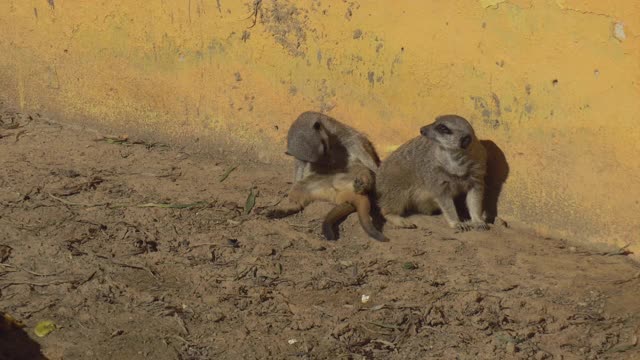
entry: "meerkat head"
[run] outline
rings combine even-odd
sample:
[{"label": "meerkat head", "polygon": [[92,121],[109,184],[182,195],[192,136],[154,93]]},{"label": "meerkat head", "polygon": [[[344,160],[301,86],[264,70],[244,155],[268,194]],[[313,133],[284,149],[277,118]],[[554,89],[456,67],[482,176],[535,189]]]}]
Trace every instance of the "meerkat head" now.
[{"label": "meerkat head", "polygon": [[322,161],[329,150],[329,137],[327,132],[323,125],[318,118],[314,117],[301,118],[292,125],[288,133],[288,144],[286,154],[301,160],[313,163]]},{"label": "meerkat head", "polygon": [[469,122],[464,118],[457,115],[443,115],[437,117],[434,123],[423,127],[420,130],[421,135],[426,137],[438,144],[439,146],[448,150],[453,150],[464,151],[476,140],[475,133]]}]

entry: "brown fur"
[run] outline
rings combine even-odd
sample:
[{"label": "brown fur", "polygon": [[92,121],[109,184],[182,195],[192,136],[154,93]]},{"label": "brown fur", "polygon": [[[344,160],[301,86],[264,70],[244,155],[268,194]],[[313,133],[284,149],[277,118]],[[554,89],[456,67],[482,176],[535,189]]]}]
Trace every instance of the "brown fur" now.
[{"label": "brown fur", "polygon": [[379,241],[387,241],[386,237],[373,225],[370,215],[371,204],[368,194],[375,189],[375,172],[380,162],[379,158],[372,144],[362,133],[323,114],[312,112],[307,112],[300,115],[290,128],[288,135],[288,148],[287,153],[295,158],[294,184],[284,204],[267,212],[267,217],[278,218],[288,216],[303,210],[307,205],[314,201],[326,201],[335,203],[336,207],[329,212],[323,223],[323,234],[328,239],[333,241],[336,237],[333,230],[336,222],[355,211],[357,212],[361,225],[368,235]]},{"label": "brown fur", "polygon": [[[417,227],[407,218],[403,216],[409,211],[425,214],[431,214],[438,209],[442,211],[450,227],[460,231],[489,229],[482,215],[482,203],[486,170],[486,151],[475,135],[473,128],[464,118],[454,115],[439,116],[434,123],[421,128],[421,135],[403,145],[388,157],[379,169],[377,176],[377,190],[382,214],[388,222],[397,227],[408,228]],[[454,203],[454,197],[466,193],[466,201],[471,217],[471,222],[460,222]]]}]

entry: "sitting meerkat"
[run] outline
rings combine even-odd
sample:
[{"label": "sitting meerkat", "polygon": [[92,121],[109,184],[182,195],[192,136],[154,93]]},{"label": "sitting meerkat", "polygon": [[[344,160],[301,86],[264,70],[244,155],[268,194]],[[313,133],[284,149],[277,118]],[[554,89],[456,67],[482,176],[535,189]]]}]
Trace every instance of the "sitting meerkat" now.
[{"label": "sitting meerkat", "polygon": [[[489,228],[483,217],[483,200],[487,159],[486,150],[478,140],[470,123],[462,117],[455,115],[444,115],[436,118],[435,122],[420,129],[421,135],[404,144],[383,161],[376,176],[376,185],[381,213],[391,225],[402,228],[413,228],[417,226],[403,215],[410,211],[429,215],[440,209],[449,225],[457,231],[488,230]],[[466,202],[471,218],[471,222],[460,222],[454,203],[454,197],[466,192]]]},{"label": "sitting meerkat", "polygon": [[294,183],[284,204],[266,212],[266,216],[272,218],[281,218],[302,211],[307,205],[316,200],[333,202],[338,205],[326,215],[322,228],[324,236],[329,240],[336,240],[334,229],[336,221],[357,210],[360,223],[369,236],[379,241],[387,241],[386,237],[373,225],[370,215],[371,207],[369,196],[375,189],[375,174],[381,162],[373,146],[364,134],[326,115],[315,112],[306,112],[301,114],[291,126],[288,132],[286,154],[294,157]]}]

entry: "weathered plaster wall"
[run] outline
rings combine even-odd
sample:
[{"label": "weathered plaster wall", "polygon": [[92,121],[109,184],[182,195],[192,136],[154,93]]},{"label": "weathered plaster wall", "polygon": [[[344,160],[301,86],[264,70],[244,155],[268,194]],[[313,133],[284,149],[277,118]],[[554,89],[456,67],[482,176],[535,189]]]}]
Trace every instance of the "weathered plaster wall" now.
[{"label": "weathered plaster wall", "polygon": [[184,140],[232,141],[250,151],[262,149],[260,157],[280,160],[287,126],[302,110],[319,109],[368,132],[383,155],[418,133],[418,128],[442,113],[458,113],[470,119],[481,137],[491,139],[502,149],[511,169],[501,197],[500,210],[507,219],[519,219],[540,230],[558,230],[577,239],[601,241],[620,245],[631,243],[640,251],[640,156],[640,3],[636,0],[603,1],[597,0],[479,0],[423,1],[397,0],[323,1],[261,0],[256,8],[254,1],[198,0],[129,1],[7,0],[0,3],[0,99],[30,111],[39,111],[75,121],[99,122],[118,128],[156,132]]}]

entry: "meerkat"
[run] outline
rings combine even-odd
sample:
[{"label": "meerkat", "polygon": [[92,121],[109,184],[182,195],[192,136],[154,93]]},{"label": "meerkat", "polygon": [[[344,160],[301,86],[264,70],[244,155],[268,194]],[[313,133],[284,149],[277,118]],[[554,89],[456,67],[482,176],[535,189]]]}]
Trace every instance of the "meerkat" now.
[{"label": "meerkat", "polygon": [[281,218],[300,212],[313,201],[327,201],[337,204],[324,219],[322,227],[323,235],[329,240],[336,240],[334,226],[337,221],[355,211],[364,230],[371,237],[379,241],[389,240],[373,225],[370,215],[371,203],[369,196],[375,189],[375,175],[380,163],[379,157],[373,146],[364,134],[326,115],[315,112],[304,112],[294,121],[288,132],[286,154],[294,158],[294,183],[284,204],[267,211],[265,215],[270,218]]},{"label": "meerkat", "polygon": [[[408,211],[431,215],[440,208],[449,226],[460,232],[472,230],[488,230],[489,228],[483,217],[483,199],[487,158],[486,150],[478,140],[470,123],[462,117],[455,115],[444,115],[436,118],[435,122],[420,129],[421,135],[404,144],[390,155],[381,165],[376,177],[377,192],[381,213],[391,225],[401,228],[413,228],[417,226],[408,218],[403,216]],[[466,203],[471,218],[471,222],[461,222],[454,204],[454,197],[466,193]]]}]

